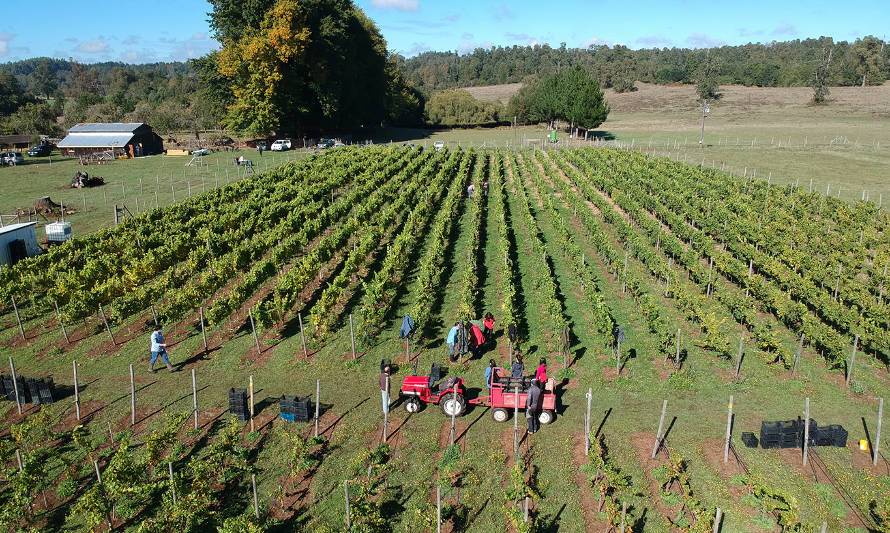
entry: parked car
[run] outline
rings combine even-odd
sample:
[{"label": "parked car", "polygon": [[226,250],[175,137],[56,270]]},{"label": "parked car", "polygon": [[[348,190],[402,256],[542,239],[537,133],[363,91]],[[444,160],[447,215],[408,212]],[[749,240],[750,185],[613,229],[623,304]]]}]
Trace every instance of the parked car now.
[{"label": "parked car", "polygon": [[271,151],[280,151],[291,150],[292,146],[291,140],[287,139],[280,139],[273,142],[271,146]]},{"label": "parked car", "polygon": [[38,144],[40,145],[32,146],[28,151],[29,157],[42,157],[51,155],[52,146],[48,144]]},{"label": "parked car", "polygon": [[320,149],[324,149],[333,147],[335,143],[336,142],[332,139],[328,139],[322,138],[316,146],[316,148]]},{"label": "parked car", "polygon": [[24,158],[21,153],[17,152],[5,152],[0,154],[0,161],[4,165],[18,165],[24,163]]},{"label": "parked car", "polygon": [[206,156],[210,154],[210,153],[209,149],[205,148],[201,148],[199,149],[193,150],[191,153],[192,156]]},{"label": "parked car", "polygon": [[440,151],[444,149],[446,144],[442,141],[436,141],[433,146],[436,151]]},{"label": "parked car", "polygon": [[339,141],[335,141],[333,145],[334,148],[340,147],[344,147],[346,146],[343,142]]},{"label": "parked car", "polygon": [[264,151],[268,150],[268,146],[266,142],[264,141],[260,141],[256,143],[256,150],[261,153]]}]

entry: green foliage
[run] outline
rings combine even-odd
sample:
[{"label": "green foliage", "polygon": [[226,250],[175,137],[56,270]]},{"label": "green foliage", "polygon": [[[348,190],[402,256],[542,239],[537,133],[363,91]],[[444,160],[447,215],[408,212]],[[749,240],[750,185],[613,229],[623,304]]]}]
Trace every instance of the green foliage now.
[{"label": "green foliage", "polygon": [[534,476],[527,476],[520,464],[516,463],[510,470],[508,484],[504,494],[504,500],[502,508],[504,515],[509,523],[517,533],[532,533],[538,531],[538,526],[535,514],[529,513],[529,521],[524,521],[524,506],[527,498],[530,503],[542,497],[534,485]]},{"label": "green foliage", "polygon": [[249,13],[236,14],[230,2],[219,2],[219,22],[214,23],[224,45],[218,56],[219,72],[229,80],[233,98],[229,106],[226,122],[232,129],[252,135],[264,135],[274,131],[296,132],[322,128],[358,128],[376,125],[384,118],[387,96],[387,60],[386,43],[374,23],[349,0],[322,0],[311,2],[292,0],[280,0],[268,6],[262,1],[248,6]]},{"label": "green foliage", "polygon": [[549,122],[556,119],[574,123],[584,129],[594,129],[605,121],[609,112],[609,108],[599,84],[589,73],[580,67],[574,67],[542,78],[525,86],[511,99],[508,114],[517,116],[520,122]]},{"label": "green foliage", "polygon": [[459,89],[434,92],[425,103],[425,114],[427,122],[434,125],[451,126],[479,125],[496,123],[500,121],[503,114],[502,106],[496,102],[483,102],[476,99],[467,91]]},{"label": "green foliage", "polygon": [[720,98],[719,87],[719,70],[718,59],[708,52],[703,60],[699,65],[695,75],[696,91],[700,100],[715,100]]}]

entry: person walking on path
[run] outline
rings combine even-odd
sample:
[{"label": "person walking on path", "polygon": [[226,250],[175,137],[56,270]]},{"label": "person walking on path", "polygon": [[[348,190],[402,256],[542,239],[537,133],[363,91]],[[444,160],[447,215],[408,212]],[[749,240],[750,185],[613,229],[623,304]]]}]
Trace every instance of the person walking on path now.
[{"label": "person walking on path", "polygon": [[521,359],[521,356],[517,353],[513,363],[511,367],[511,379],[522,379],[524,372],[524,366]]},{"label": "person walking on path", "polygon": [[152,373],[156,372],[154,368],[159,356],[170,372],[174,370],[170,363],[167,351],[167,346],[160,323],[152,333],[150,338],[151,342],[150,351],[151,351],[150,366],[150,370]]},{"label": "person walking on path", "polygon": [[457,340],[459,329],[459,323],[455,323],[455,324],[449,331],[446,337],[446,342],[448,349],[448,353],[449,359],[453,361],[455,358],[455,347]]},{"label": "person walking on path", "polygon": [[528,432],[533,434],[537,432],[539,428],[539,422],[538,417],[541,411],[541,390],[540,385],[537,379],[533,379],[527,393],[526,413],[528,428]]},{"label": "person walking on path", "polygon": [[467,192],[468,198],[472,198],[474,193],[475,189],[474,185],[471,183],[467,188]]},{"label": "person walking on path", "polygon": [[390,398],[389,400],[391,368],[389,365],[385,365],[382,370],[380,375],[379,382],[381,393],[382,409],[384,414],[388,414],[390,405]]}]

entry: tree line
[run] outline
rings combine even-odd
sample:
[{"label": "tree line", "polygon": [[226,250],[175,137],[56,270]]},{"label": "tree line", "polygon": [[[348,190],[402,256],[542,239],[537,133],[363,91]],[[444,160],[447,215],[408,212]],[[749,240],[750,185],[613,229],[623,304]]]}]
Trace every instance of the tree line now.
[{"label": "tree line", "polygon": [[827,84],[840,86],[881,84],[890,77],[890,50],[882,40],[869,36],[852,42],[836,41],[829,37],[811,39],[717,47],[706,49],[674,48],[657,48],[633,50],[623,45],[596,45],[584,48],[553,47],[546,45],[479,48],[467,54],[452,52],[426,52],[404,60],[404,74],[410,83],[425,93],[452,88],[522,82],[530,77],[551,74],[576,65],[589,72],[606,88],[630,90],[635,82],[659,84],[694,83],[703,63],[714,61],[718,83],[765,87],[788,86],[810,86],[815,72],[825,53],[832,49],[833,60],[827,73]]},{"label": "tree line", "polygon": [[[597,126],[608,113],[600,90],[633,91],[637,82],[696,84],[701,98],[716,98],[720,84],[763,86],[813,86],[815,102],[826,101],[830,85],[876,85],[890,78],[890,51],[879,38],[867,37],[848,43],[827,38],[700,49],[669,48],[632,50],[621,45],[578,48],[539,46],[492,47],[465,54],[431,51],[408,59],[390,52],[378,28],[352,0],[211,0],[210,26],[222,49],[192,61],[135,65],[119,63],[82,64],[68,60],[37,58],[0,65],[0,133],[59,135],[76,122],[147,122],[160,132],[193,131],[222,128],[241,136],[294,135],[339,131],[362,134],[384,125],[432,125],[449,126],[563,120]],[[519,82],[525,86],[508,104],[478,101],[460,87]],[[584,97],[585,110],[560,101],[567,87]]]}]

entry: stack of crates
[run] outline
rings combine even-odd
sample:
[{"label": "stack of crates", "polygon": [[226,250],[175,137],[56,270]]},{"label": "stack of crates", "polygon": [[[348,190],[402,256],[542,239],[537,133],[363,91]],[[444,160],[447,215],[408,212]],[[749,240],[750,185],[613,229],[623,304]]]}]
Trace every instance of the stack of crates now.
[{"label": "stack of crates", "polygon": [[29,395],[29,402],[36,404],[49,404],[54,402],[55,390],[54,382],[52,378],[43,378],[41,379],[26,379],[27,391]]},{"label": "stack of crates", "polygon": [[796,420],[791,421],[762,422],[760,434],[760,443],[763,448],[797,448],[802,446],[803,438],[800,431],[803,424]]},{"label": "stack of crates", "polygon": [[[18,394],[21,403],[47,404],[55,402],[56,394],[54,382],[52,378],[42,378],[36,379],[20,376],[16,376],[16,380],[18,387]],[[11,376],[4,375],[0,377],[0,397],[14,402],[16,398],[16,388]]]},{"label": "stack of crates", "polygon": [[[15,402],[16,398],[15,393],[15,385],[11,376],[3,375],[0,378],[0,395],[7,400]],[[25,404],[25,394],[26,396],[25,382],[22,376],[17,376],[16,380],[18,384],[18,390],[21,401]]]},{"label": "stack of crates", "polygon": [[245,421],[249,419],[248,396],[246,389],[237,389],[233,388],[229,390],[229,411],[236,416],[237,416],[240,421]]},{"label": "stack of crates", "polygon": [[310,412],[313,406],[310,397],[290,396],[282,396],[280,400],[280,418],[290,422],[305,422],[310,420]]},{"label": "stack of crates", "polygon": [[848,436],[848,432],[840,425],[829,425],[827,426],[818,427],[814,438],[816,446],[823,446],[846,447]]}]

